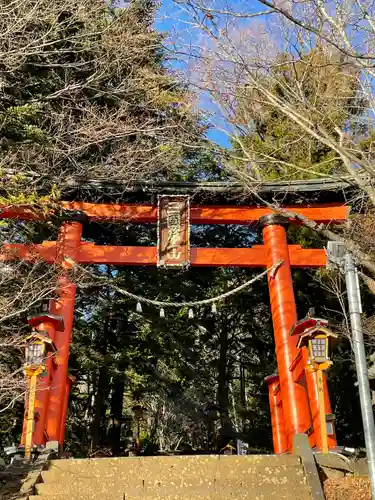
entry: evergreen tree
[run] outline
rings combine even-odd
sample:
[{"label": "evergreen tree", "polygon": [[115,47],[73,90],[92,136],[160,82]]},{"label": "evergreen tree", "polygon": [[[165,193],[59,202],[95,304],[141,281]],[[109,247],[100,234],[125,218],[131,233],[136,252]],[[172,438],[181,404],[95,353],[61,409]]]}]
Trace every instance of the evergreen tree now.
[{"label": "evergreen tree", "polygon": [[[27,0],[21,3],[4,3],[0,8],[0,51],[1,57],[0,78],[2,94],[0,105],[1,126],[0,157],[3,176],[3,198],[10,194],[20,197],[20,201],[33,200],[32,193],[49,193],[53,186],[59,192],[70,176],[79,176],[85,179],[96,177],[126,180],[154,178],[165,178],[182,174],[193,144],[200,136],[201,129],[193,113],[189,95],[171,72],[163,67],[165,57],[162,45],[162,36],[152,28],[156,6],[154,1],[133,0],[125,8],[116,8],[101,1]],[[22,182],[25,176],[34,182]],[[8,180],[13,178],[12,189]]]}]

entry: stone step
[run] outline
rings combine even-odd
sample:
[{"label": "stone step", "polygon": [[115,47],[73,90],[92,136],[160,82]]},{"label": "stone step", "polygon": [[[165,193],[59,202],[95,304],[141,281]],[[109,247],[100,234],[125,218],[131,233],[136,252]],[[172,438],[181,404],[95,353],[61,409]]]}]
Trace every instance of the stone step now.
[{"label": "stone step", "polygon": [[145,491],[109,490],[105,493],[99,492],[89,492],[83,489],[77,484],[74,491],[44,494],[30,497],[30,500],[118,500],[212,500],[273,500],[311,500],[311,495],[310,490],[306,485],[296,484],[290,484],[278,485],[270,483],[248,488],[240,488],[236,487],[228,488],[211,487],[187,488],[168,490],[161,488],[146,489]]},{"label": "stone step", "polygon": [[82,481],[78,478],[68,482],[41,483],[36,485],[36,491],[39,495],[52,497],[63,493],[68,499],[77,494],[77,486],[83,494],[92,495],[92,497],[110,492],[115,496],[123,494],[138,496],[142,494],[151,496],[157,492],[167,494],[173,494],[177,493],[182,494],[190,490],[214,492],[238,490],[249,491],[257,490],[261,491],[264,488],[272,489],[276,492],[283,490],[288,490],[297,486],[301,488],[307,487],[305,478],[302,473],[298,474],[285,473],[279,476],[275,476],[271,474],[260,474],[257,476],[253,476],[238,478],[224,479],[203,478],[199,479],[192,477],[188,478],[180,478],[176,481],[167,479],[158,481],[145,481],[144,483],[137,481],[130,485],[126,482],[116,479],[103,478],[102,480],[95,478],[91,480]]},{"label": "stone step", "polygon": [[56,460],[49,463],[49,470],[43,472],[42,477],[44,482],[36,485],[36,495],[29,500],[150,500],[222,500],[226,499],[239,500],[265,500],[274,498],[278,500],[310,500],[311,496],[299,457],[290,455],[237,456],[200,455],[196,456],[144,457]]},{"label": "stone step", "polygon": [[49,470],[43,471],[42,475],[44,483],[62,482],[71,481],[76,479],[82,481],[98,478],[115,479],[123,481],[127,484],[142,483],[146,481],[175,481],[183,479],[189,480],[193,477],[196,481],[207,478],[233,479],[255,477],[261,474],[276,476],[282,476],[288,473],[295,475],[303,474],[302,465],[295,463],[291,465],[265,466],[252,461],[244,460],[225,460],[212,461],[202,464],[191,462],[174,462],[164,463],[158,466],[152,462],[129,462],[127,467],[114,464],[105,468],[92,464],[86,466],[82,464],[62,469],[55,463],[50,466]]},{"label": "stone step", "polygon": [[[88,459],[55,460],[50,463],[49,470],[69,471],[74,470],[74,474],[100,475],[104,470],[106,475],[117,476],[123,478],[135,475],[158,477],[161,470],[165,473],[186,474],[190,473],[204,475],[214,475],[217,470],[224,471],[224,469],[239,473],[240,469],[248,473],[251,469],[263,466],[268,468],[300,465],[299,457],[288,455],[259,455],[239,456],[201,455],[198,456],[137,457]],[[57,475],[50,474],[51,479]]]},{"label": "stone step", "polygon": [[121,483],[125,487],[140,487],[152,485],[167,485],[172,483],[178,486],[187,485],[204,484],[208,482],[220,482],[220,484],[256,484],[261,477],[266,481],[270,478],[274,478],[281,481],[289,480],[304,479],[304,473],[302,467],[293,466],[284,468],[282,467],[267,470],[261,469],[255,471],[235,474],[230,471],[218,471],[214,474],[165,474],[161,471],[158,475],[152,476],[144,476],[141,474],[134,474],[125,476],[109,474],[93,475],[76,474],[72,471],[66,471],[58,473],[54,471],[41,474],[45,485],[63,485],[69,483],[80,483],[83,487],[87,483],[105,482],[109,481]]},{"label": "stone step", "polygon": [[296,465],[300,464],[300,458],[295,455],[284,454],[286,455],[250,455],[240,456],[234,455],[230,456],[226,455],[194,455],[172,456],[133,457],[100,458],[90,459],[77,459],[53,460],[50,462],[51,466],[58,466],[61,470],[73,467],[77,470],[77,467],[91,467],[106,468],[115,466],[119,468],[127,468],[131,465],[139,465],[140,462],[144,467],[159,467],[171,464],[175,467],[179,466],[186,467],[186,464],[194,464],[202,466],[213,463],[222,462],[241,463],[245,462],[251,464],[268,466],[270,467],[284,465]]}]

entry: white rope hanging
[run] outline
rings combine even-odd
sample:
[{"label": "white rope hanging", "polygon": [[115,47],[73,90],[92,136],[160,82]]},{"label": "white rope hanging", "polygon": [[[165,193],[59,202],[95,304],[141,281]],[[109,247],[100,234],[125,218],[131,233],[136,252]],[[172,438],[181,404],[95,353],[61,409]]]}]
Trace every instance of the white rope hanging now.
[{"label": "white rope hanging", "polygon": [[[281,260],[274,265],[253,278],[247,281],[235,288],[217,296],[210,298],[197,301],[175,302],[171,302],[161,301],[140,296],[119,287],[109,282],[104,283],[109,286],[121,294],[136,301],[137,302],[136,311],[138,312],[142,312],[142,303],[154,306],[161,308],[160,315],[161,317],[165,317],[164,308],[179,308],[188,307],[190,308],[205,305],[212,304],[212,312],[216,312],[216,303],[221,301],[231,296],[248,287],[269,273],[273,277],[283,262]],[[83,272],[97,279],[102,279],[77,264],[71,259],[65,258],[66,261],[74,267],[80,268]],[[195,317],[193,311],[189,312],[189,318]]]}]

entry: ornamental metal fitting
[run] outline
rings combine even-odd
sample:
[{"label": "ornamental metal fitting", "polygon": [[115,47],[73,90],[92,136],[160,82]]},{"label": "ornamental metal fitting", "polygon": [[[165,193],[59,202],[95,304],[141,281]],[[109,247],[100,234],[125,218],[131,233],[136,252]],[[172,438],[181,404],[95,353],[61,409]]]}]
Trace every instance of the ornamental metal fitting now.
[{"label": "ornamental metal fitting", "polygon": [[271,225],[288,226],[290,222],[288,217],[281,214],[273,213],[268,215],[262,216],[259,220],[261,227],[265,227]]}]

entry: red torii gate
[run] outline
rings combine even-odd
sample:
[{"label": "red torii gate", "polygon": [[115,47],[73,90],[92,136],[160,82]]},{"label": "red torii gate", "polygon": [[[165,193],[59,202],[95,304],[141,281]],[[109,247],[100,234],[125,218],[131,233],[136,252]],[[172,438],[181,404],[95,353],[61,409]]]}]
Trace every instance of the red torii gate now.
[{"label": "red torii gate", "polygon": [[[190,223],[195,224],[262,224],[264,245],[255,245],[249,248],[190,248],[190,265],[195,266],[270,268],[282,262],[275,273],[269,273],[268,280],[272,316],[275,338],[278,375],[268,378],[274,447],[275,453],[291,451],[293,436],[298,433],[309,433],[311,446],[321,449],[319,414],[319,401],[315,374],[305,372],[307,353],[305,348],[297,349],[297,339],[289,335],[297,317],[291,272],[291,267],[325,267],[327,260],[325,249],[305,249],[298,245],[287,245],[286,225],[295,221],[276,215],[269,208],[249,206],[192,206],[190,210]],[[19,259],[30,261],[42,259],[48,263],[58,263],[65,270],[58,283],[59,300],[53,302],[50,314],[40,318],[38,329],[47,332],[56,345],[57,351],[55,362],[47,361],[47,377],[41,380],[38,388],[35,409],[39,416],[35,423],[32,443],[43,446],[47,441],[57,441],[63,446],[71,380],[68,375],[68,362],[74,312],[76,286],[68,276],[74,262],[80,264],[157,265],[157,247],[117,246],[102,246],[82,241],[82,223],[72,220],[61,225],[58,241],[33,245],[11,244],[3,246],[0,261]],[[98,204],[82,202],[62,202],[61,207],[66,214],[78,212],[89,221],[157,223],[158,209],[153,205],[125,204]],[[321,224],[340,223],[348,219],[349,208],[340,204],[328,204],[284,206],[287,211],[302,215]],[[45,220],[52,215],[24,206],[5,207],[0,208],[0,219]],[[331,413],[328,391],[325,380],[325,406],[327,415]],[[329,447],[333,449],[337,445],[335,434],[329,434]],[[56,320],[52,316],[63,318],[63,322]]]}]

